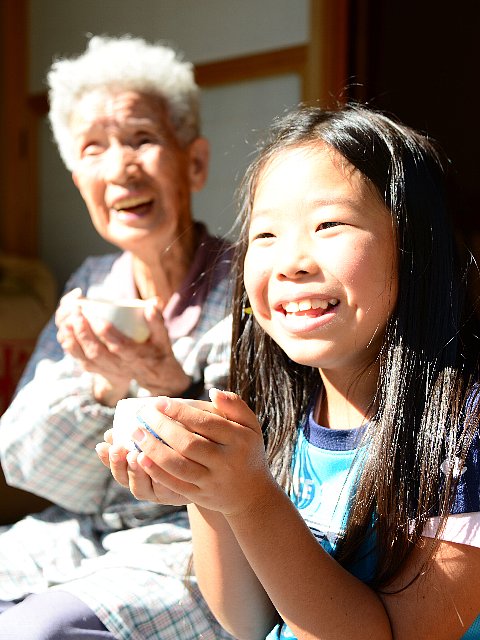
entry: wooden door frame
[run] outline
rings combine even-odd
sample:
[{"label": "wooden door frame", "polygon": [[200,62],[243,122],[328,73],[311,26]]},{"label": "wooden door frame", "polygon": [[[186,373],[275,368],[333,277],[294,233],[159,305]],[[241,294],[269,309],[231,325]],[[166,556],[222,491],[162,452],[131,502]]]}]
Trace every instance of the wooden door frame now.
[{"label": "wooden door frame", "polygon": [[30,111],[28,91],[28,0],[0,0],[0,79],[2,96],[0,110],[0,138],[2,142],[0,158],[0,251],[34,258],[38,252],[38,229],[37,225],[38,207],[37,172],[37,117]]},{"label": "wooden door frame", "polygon": [[[0,163],[0,251],[26,257],[38,257],[39,250],[38,235],[39,222],[38,183],[38,132],[41,119],[48,112],[47,94],[30,95],[28,91],[28,62],[29,48],[28,25],[28,0],[0,0],[0,20],[1,60],[0,85],[3,98],[0,114],[0,133],[3,141]],[[196,77],[201,88],[290,73],[299,74],[301,81],[303,102],[333,107],[344,97],[342,92],[347,83],[349,7],[351,0],[310,0],[309,39],[306,44],[269,51],[264,53],[245,56],[196,65]]]}]

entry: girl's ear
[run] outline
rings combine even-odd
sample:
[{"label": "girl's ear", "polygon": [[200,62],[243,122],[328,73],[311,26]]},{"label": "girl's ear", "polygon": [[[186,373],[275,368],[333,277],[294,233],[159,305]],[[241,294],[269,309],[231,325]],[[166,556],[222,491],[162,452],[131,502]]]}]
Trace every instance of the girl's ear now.
[{"label": "girl's ear", "polygon": [[202,137],[198,137],[188,146],[189,168],[190,189],[194,192],[200,191],[204,186],[208,176],[208,167],[210,151],[208,141]]}]

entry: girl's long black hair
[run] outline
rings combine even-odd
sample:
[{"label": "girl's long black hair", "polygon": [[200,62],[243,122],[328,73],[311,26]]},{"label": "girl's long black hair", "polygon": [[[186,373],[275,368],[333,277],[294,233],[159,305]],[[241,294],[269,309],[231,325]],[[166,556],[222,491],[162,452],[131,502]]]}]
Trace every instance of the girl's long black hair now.
[{"label": "girl's long black hair", "polygon": [[[284,149],[301,146],[328,145],[338,152],[370,182],[391,212],[397,244],[398,298],[378,357],[380,370],[374,402],[376,410],[367,430],[368,454],[359,477],[344,537],[335,556],[343,565],[352,561],[374,521],[378,561],[372,586],[380,589],[389,585],[422,533],[426,520],[433,513],[438,513],[443,527],[455,490],[454,460],[463,462],[477,425],[478,334],[476,317],[472,312],[467,293],[466,272],[461,267],[447,204],[446,179],[448,164],[434,142],[391,117],[355,103],[332,112],[313,107],[301,107],[273,123],[270,136],[246,174],[241,189],[241,227],[234,263],[236,287],[234,298],[231,386],[254,410],[262,423],[270,464],[286,489],[290,478],[292,453],[298,428],[313,394],[322,384],[317,370],[292,362],[244,309],[249,306],[242,278],[250,214],[257,183],[267,162]],[[439,467],[445,459],[450,463],[445,482],[440,481]]]}]

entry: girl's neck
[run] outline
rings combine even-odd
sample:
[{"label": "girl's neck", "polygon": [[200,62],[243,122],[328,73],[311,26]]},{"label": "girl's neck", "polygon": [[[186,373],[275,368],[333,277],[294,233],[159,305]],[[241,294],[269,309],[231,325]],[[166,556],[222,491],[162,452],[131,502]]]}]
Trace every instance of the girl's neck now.
[{"label": "girl's neck", "polygon": [[333,429],[353,429],[359,427],[371,418],[375,411],[374,400],[377,383],[378,369],[375,365],[355,378],[352,376],[344,375],[338,380],[327,372],[321,370],[320,374],[323,383],[323,387],[317,399],[314,411],[314,419],[320,425]]}]

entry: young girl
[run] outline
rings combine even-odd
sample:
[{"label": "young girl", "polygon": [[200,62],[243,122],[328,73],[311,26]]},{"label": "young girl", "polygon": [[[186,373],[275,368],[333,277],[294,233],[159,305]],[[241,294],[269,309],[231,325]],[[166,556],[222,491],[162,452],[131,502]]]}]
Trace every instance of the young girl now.
[{"label": "young girl", "polygon": [[117,479],[139,498],[188,506],[194,545],[194,564],[201,591],[221,624],[237,638],[359,639],[444,640],[480,638],[480,450],[478,430],[478,340],[475,317],[468,309],[464,274],[459,271],[447,210],[442,161],[435,147],[425,137],[385,116],[356,104],[333,112],[303,107],[278,122],[244,182],[243,224],[238,245],[233,320],[232,393],[212,389],[210,409],[162,397],[144,419],[161,440],[142,427],[134,435],[142,454],[128,454],[116,447],[98,446],[98,453]]}]

